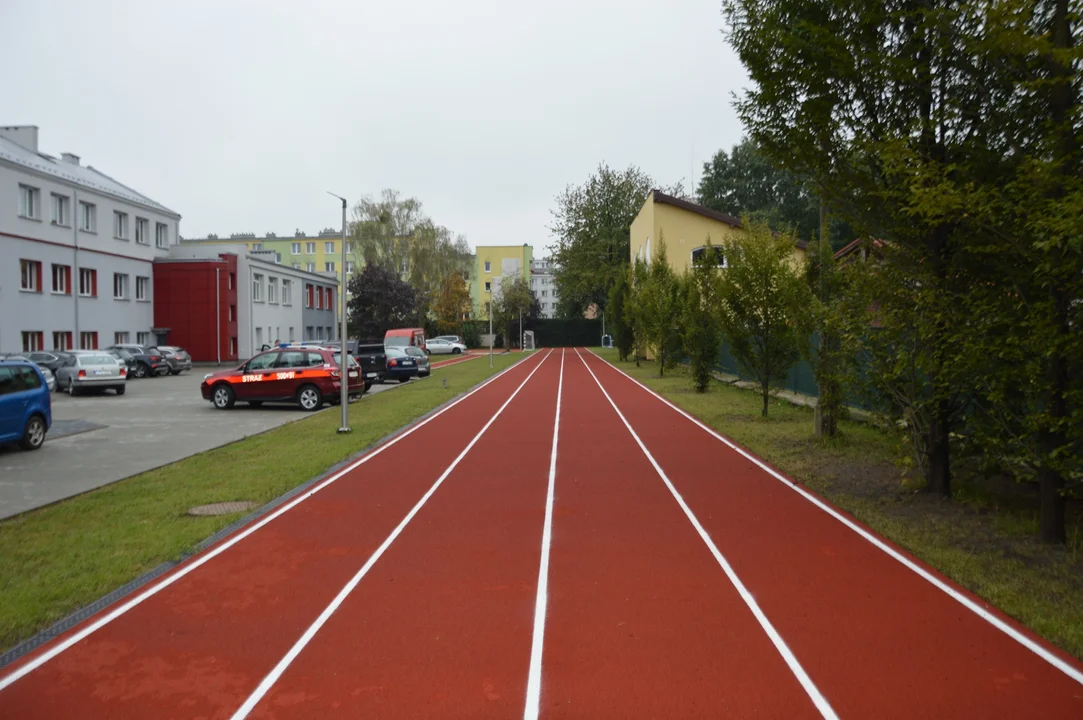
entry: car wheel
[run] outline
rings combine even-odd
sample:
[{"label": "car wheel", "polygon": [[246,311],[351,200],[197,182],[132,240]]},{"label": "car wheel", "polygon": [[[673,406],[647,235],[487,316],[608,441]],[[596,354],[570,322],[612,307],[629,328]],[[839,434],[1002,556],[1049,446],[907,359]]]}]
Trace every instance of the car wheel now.
[{"label": "car wheel", "polygon": [[39,415],[34,415],[28,421],[22,438],[19,443],[21,448],[25,450],[35,450],[40,448],[44,442],[46,431],[44,419]]},{"label": "car wheel", "polygon": [[452,354],[461,354],[461,350],[458,348],[453,348],[452,350]]},{"label": "car wheel", "polygon": [[316,387],[312,385],[305,385],[300,388],[297,395],[297,403],[303,410],[310,411],[316,411],[322,406],[323,400],[321,391]]},{"label": "car wheel", "polygon": [[365,382],[364,385],[364,392],[369,392],[371,388],[373,383],[371,382]]},{"label": "car wheel", "polygon": [[135,372],[135,376],[138,378],[144,378],[148,375],[149,371],[149,367],[145,364],[140,362],[136,365]]},{"label": "car wheel", "polygon": [[73,378],[69,378],[67,389],[69,396],[73,397],[77,394],[75,384]]},{"label": "car wheel", "polygon": [[222,383],[214,387],[212,398],[213,403],[216,408],[222,410],[233,408],[235,401],[235,394],[232,388],[228,384]]},{"label": "car wheel", "polygon": [[258,408],[262,406],[263,405],[263,401],[248,401],[248,405],[253,408]]},{"label": "car wheel", "polygon": [[399,384],[408,382],[410,378],[408,377],[404,378],[399,378],[398,380]]},{"label": "car wheel", "polygon": [[115,394],[119,396],[125,394],[126,390],[126,386],[117,386],[113,389],[115,390]]}]

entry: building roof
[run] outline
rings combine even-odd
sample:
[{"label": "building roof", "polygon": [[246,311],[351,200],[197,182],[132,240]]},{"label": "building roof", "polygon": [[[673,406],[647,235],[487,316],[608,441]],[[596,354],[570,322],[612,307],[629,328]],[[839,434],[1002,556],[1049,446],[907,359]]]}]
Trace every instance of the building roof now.
[{"label": "building roof", "polygon": [[651,191],[655,202],[669,205],[683,209],[724,223],[736,228],[742,228],[741,220],[732,216],[670,195],[668,195],[656,189]]},{"label": "building roof", "polygon": [[884,244],[883,240],[873,239],[870,241],[865,238],[857,238],[834,253],[835,260],[841,260],[858,251],[864,243],[869,243],[873,250],[878,250],[882,248]]},{"label": "building roof", "polygon": [[22,167],[34,172],[54,177],[61,181],[89,189],[93,191],[149,207],[159,212],[180,219],[180,214],[141,194],[90,166],[85,166],[63,161],[43,153],[32,151],[0,135],[0,159]]}]

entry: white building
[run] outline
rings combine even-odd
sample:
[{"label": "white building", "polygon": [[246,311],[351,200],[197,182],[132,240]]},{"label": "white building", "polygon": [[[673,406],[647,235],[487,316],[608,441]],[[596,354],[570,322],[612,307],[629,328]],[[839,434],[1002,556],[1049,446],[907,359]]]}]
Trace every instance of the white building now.
[{"label": "white building", "polygon": [[58,158],[39,152],[37,126],[0,126],[0,352],[105,347],[117,342],[157,342],[153,329],[153,260],[167,256],[178,237],[180,215],[80,161],[78,156],[65,152]]},{"label": "white building", "polygon": [[557,290],[552,272],[551,261],[546,258],[532,261],[531,266],[531,289],[540,304],[542,318],[552,318],[556,317],[558,298]]}]

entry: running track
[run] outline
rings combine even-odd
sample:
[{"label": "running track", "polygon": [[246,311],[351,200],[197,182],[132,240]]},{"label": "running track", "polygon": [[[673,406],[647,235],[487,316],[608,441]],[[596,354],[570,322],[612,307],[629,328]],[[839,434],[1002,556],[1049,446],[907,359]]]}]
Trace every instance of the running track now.
[{"label": "running track", "polygon": [[0,718],[692,718],[1083,718],[1083,673],[1079,664],[701,426],[589,352],[541,351],[266,517],[197,556],[131,598],[0,672]]}]

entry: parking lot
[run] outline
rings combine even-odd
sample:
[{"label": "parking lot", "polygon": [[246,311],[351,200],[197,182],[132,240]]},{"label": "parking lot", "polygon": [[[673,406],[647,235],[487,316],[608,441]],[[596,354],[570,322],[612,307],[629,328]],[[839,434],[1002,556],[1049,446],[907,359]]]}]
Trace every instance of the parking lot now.
[{"label": "parking lot", "polygon": [[[0,518],[8,517],[290,422],[312,416],[295,405],[265,405],[257,410],[239,402],[232,411],[218,411],[200,396],[199,386],[204,375],[215,368],[196,368],[181,375],[128,381],[126,394],[118,397],[111,392],[73,397],[58,392],[52,395],[53,426],[42,449],[28,453],[13,446],[0,447]],[[369,394],[390,390],[399,383],[374,386]]]}]

